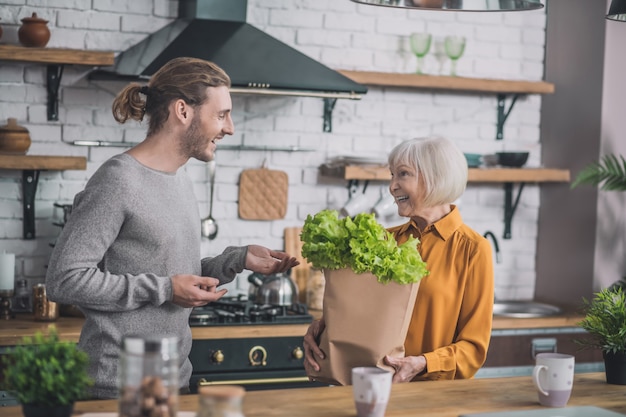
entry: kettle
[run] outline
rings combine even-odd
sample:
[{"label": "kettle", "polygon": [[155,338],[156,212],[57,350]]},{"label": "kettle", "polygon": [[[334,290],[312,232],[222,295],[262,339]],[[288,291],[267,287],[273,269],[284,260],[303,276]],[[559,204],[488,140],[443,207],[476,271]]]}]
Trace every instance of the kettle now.
[{"label": "kettle", "polygon": [[254,273],[247,277],[250,284],[248,296],[249,300],[259,304],[263,304],[281,306],[289,306],[298,302],[298,288],[289,276],[281,273],[273,275],[265,275],[258,273]]}]

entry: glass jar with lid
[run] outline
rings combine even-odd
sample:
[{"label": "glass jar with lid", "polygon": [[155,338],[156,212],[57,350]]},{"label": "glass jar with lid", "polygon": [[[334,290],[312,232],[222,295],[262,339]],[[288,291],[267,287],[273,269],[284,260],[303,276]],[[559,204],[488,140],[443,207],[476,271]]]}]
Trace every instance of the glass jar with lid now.
[{"label": "glass jar with lid", "polygon": [[199,405],[197,417],[244,417],[242,408],[245,391],[244,387],[233,385],[223,385],[219,386],[203,386],[198,389],[199,401]]},{"label": "glass jar with lid", "polygon": [[16,312],[32,312],[31,292],[28,287],[28,283],[26,279],[19,279],[16,286],[14,296],[14,304],[13,302],[12,310]]},{"label": "glass jar with lid", "polygon": [[123,338],[119,368],[120,378],[119,417],[140,417],[144,416],[165,417],[175,417],[178,411],[179,379],[179,342],[177,337],[161,337],[145,338],[137,336],[127,336]]}]

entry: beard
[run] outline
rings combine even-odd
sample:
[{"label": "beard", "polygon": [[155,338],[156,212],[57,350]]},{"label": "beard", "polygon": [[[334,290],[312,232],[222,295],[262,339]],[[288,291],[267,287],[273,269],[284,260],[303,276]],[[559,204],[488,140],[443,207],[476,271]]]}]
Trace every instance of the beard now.
[{"label": "beard", "polygon": [[214,154],[209,151],[209,144],[212,140],[205,136],[201,132],[200,116],[196,113],[193,118],[189,127],[182,137],[181,144],[182,151],[185,156],[189,158],[194,158],[200,161],[207,162],[214,158]]}]

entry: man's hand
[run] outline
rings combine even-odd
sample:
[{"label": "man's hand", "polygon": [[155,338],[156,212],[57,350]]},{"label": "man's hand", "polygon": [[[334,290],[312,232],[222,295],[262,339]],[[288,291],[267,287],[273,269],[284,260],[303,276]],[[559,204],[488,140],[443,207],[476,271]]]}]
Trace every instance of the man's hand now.
[{"label": "man's hand", "polygon": [[303,345],[304,349],[304,364],[307,375],[311,371],[319,371],[320,367],[316,360],[316,358],[324,359],[325,356],[323,352],[319,347],[319,338],[325,327],[324,318],[314,321],[309,327],[304,337]]},{"label": "man's hand", "polygon": [[171,301],[175,304],[185,308],[203,306],[210,302],[219,300],[227,291],[226,289],[217,290],[217,286],[219,282],[217,278],[204,277],[188,274],[179,274],[171,277],[173,297]]},{"label": "man's hand", "polygon": [[271,250],[265,247],[257,245],[249,245],[248,248],[246,257],[245,268],[251,271],[267,275],[284,272],[299,264],[295,257],[293,257],[284,252]]}]

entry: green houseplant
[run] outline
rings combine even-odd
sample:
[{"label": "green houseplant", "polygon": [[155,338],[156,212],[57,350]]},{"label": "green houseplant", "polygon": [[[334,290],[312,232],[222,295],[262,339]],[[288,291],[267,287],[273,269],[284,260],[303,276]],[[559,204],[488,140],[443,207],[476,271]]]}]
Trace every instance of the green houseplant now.
[{"label": "green houseplant", "polygon": [[589,333],[589,338],[577,340],[578,343],[586,347],[601,349],[604,357],[607,382],[613,384],[626,385],[626,294],[621,286],[615,285],[597,292],[591,300],[583,299],[585,316],[579,325]]},{"label": "green houseplant", "polygon": [[601,185],[601,190],[612,191],[626,191],[626,161],[623,156],[619,155],[607,154],[602,158],[600,162],[595,162],[588,165],[580,171],[571,185],[572,189],[582,184]]},{"label": "green houseplant", "polygon": [[[596,294],[591,301],[584,300],[586,313],[584,320],[579,324],[592,335],[592,339],[582,342],[588,346],[601,349],[604,357],[607,382],[626,385],[626,316],[625,295],[622,288],[618,285],[607,288]],[[611,191],[626,191],[626,159],[621,155],[607,154],[598,162],[591,163],[581,170],[572,183],[571,189],[583,184],[600,185],[600,190]]]},{"label": "green houseplant", "polygon": [[50,417],[71,416],[74,402],[86,397],[87,388],[93,384],[87,373],[88,356],[73,343],[60,340],[56,329],[53,325],[46,336],[39,331],[32,337],[24,337],[22,343],[10,349],[8,355],[3,356],[2,360],[4,369],[4,388],[15,395],[21,404],[25,417],[45,416]]}]

